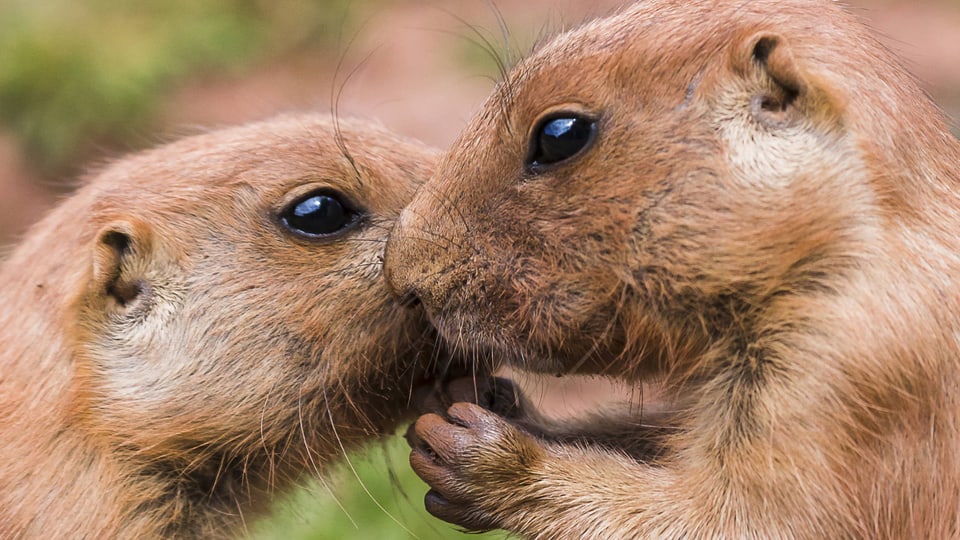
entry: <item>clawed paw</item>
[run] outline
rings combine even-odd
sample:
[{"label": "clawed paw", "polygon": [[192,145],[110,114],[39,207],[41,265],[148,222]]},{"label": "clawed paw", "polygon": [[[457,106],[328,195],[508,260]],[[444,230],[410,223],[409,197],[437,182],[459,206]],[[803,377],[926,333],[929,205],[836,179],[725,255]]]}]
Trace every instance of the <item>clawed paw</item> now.
[{"label": "clawed paw", "polygon": [[412,448],[410,463],[414,470],[431,488],[425,499],[427,510],[436,517],[474,531],[498,528],[497,510],[503,503],[503,494],[514,478],[520,478],[529,466],[532,456],[538,453],[538,441],[492,412],[474,403],[457,402],[450,406],[444,414],[429,413],[421,416],[408,432],[408,439]]},{"label": "clawed paw", "polygon": [[460,402],[477,404],[501,417],[509,419],[520,419],[529,408],[521,393],[511,380],[497,377],[476,378],[472,377],[463,377],[432,387],[424,387],[417,390],[414,397],[415,404],[421,414],[429,413],[444,414],[452,404]]}]

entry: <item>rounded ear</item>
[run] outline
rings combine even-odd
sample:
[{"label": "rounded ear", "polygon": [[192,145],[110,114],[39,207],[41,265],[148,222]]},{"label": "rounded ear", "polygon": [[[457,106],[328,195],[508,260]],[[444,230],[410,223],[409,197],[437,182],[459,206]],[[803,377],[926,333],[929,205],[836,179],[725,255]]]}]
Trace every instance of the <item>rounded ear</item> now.
[{"label": "rounded ear", "polygon": [[152,256],[152,232],[148,225],[135,220],[121,220],[110,223],[97,233],[94,246],[92,280],[91,286],[95,295],[105,299],[107,308],[122,309],[128,310],[135,305],[142,305],[150,293],[150,285],[147,280]]},{"label": "rounded ear", "polygon": [[801,116],[816,120],[839,121],[840,103],[826,86],[804,71],[795,58],[792,49],[782,36],[769,32],[759,32],[748,37],[739,49],[737,63],[747,67],[747,73],[757,73],[762,82],[751,100],[751,113],[764,125],[783,124],[795,116]]},{"label": "rounded ear", "polygon": [[781,38],[775,35],[767,34],[759,34],[752,39],[751,60],[761,67],[769,78],[781,90],[781,95],[774,98],[768,97],[769,102],[765,107],[784,109],[792,104],[806,89],[806,84],[800,72],[788,47],[781,44]]}]

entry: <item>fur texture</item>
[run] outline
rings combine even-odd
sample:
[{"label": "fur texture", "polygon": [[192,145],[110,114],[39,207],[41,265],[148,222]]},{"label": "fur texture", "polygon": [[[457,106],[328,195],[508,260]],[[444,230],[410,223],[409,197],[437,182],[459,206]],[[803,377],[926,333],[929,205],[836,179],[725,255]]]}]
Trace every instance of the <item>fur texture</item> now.
[{"label": "fur texture", "polygon": [[[403,416],[411,386],[425,374],[430,359],[430,327],[420,312],[398,305],[382,282],[380,263],[387,232],[433,163],[435,152],[366,123],[303,114],[196,136],[119,161],[104,169],[33,228],[2,269],[0,401],[0,538],[73,538],[228,537],[277,490],[307,473],[321,473],[326,463],[359,444],[393,429]],[[299,197],[321,187],[346,199],[361,215],[357,226],[334,239],[308,240],[291,233],[278,221],[281,210]]]},{"label": "fur texture", "polygon": [[[432,487],[427,506],[436,515],[472,528],[502,527],[533,538],[951,538],[960,535],[960,151],[939,109],[864,26],[835,2],[818,0],[648,0],[554,38],[513,69],[401,216],[387,250],[387,277],[396,291],[419,295],[448,343],[537,372],[601,374],[633,381],[661,380],[669,411],[654,418],[631,415],[595,419],[582,438],[559,440],[465,402],[420,418],[413,433],[413,466]],[[525,166],[534,129],[543,118],[559,112],[597,118],[597,139],[577,156],[538,173]]]}]

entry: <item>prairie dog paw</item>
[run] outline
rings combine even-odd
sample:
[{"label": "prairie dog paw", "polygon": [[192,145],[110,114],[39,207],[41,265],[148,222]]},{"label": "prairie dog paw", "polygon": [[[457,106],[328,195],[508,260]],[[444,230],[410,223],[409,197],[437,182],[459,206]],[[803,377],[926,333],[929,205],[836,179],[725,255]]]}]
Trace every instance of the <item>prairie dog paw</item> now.
[{"label": "prairie dog paw", "polygon": [[436,517],[471,530],[486,530],[500,527],[502,510],[516,504],[520,494],[511,488],[522,483],[530,474],[531,466],[542,458],[543,452],[540,441],[522,431],[496,414],[474,403],[458,402],[449,407],[444,415],[429,413],[420,417],[407,435],[412,448],[410,463],[414,470],[431,488],[425,499],[427,510]]},{"label": "prairie dog paw", "polygon": [[418,389],[414,396],[415,404],[420,414],[429,413],[444,414],[453,403],[463,402],[477,404],[485,409],[507,419],[520,419],[529,408],[522,394],[513,382],[505,378],[493,377],[476,378],[472,377],[462,377],[448,382]]}]

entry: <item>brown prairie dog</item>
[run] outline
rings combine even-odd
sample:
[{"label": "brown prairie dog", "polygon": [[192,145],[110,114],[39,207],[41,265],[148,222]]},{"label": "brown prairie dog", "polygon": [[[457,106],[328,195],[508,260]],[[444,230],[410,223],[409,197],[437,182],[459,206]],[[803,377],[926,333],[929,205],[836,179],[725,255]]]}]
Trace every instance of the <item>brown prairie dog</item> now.
[{"label": "brown prairie dog", "polygon": [[321,472],[326,462],[391,429],[401,420],[411,386],[423,376],[431,358],[424,345],[430,329],[421,314],[398,305],[381,279],[380,260],[388,230],[433,163],[435,152],[362,121],[341,120],[339,136],[327,116],[302,114],[193,137],[121,160],[105,169],[33,228],[2,268],[0,400],[0,538],[92,538],[229,537],[276,491],[303,475]]},{"label": "brown prairie dog", "polygon": [[411,463],[431,487],[427,509],[442,518],[473,528],[503,528],[536,538],[944,538],[960,536],[960,162],[960,145],[935,105],[866,28],[835,1],[758,1],[648,0],[554,38],[516,66],[468,127],[400,218],[387,249],[386,274],[397,292],[419,296],[444,338],[478,358],[490,356],[528,370],[549,373],[602,373],[626,381],[661,380],[667,406],[657,417],[608,417],[581,428],[577,445],[539,434],[529,419],[512,423],[470,403],[455,403],[444,416],[427,413],[415,425]]}]

